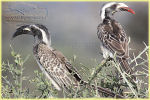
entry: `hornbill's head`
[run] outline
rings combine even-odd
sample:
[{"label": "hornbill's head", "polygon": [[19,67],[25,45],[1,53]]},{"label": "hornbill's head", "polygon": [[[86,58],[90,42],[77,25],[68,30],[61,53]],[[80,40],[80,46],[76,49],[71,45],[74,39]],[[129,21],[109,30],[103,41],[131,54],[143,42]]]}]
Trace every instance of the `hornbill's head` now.
[{"label": "hornbill's head", "polygon": [[105,4],[102,8],[101,13],[101,17],[103,21],[105,18],[113,16],[115,12],[124,11],[131,12],[129,13],[135,14],[135,12],[125,4],[123,3],[110,2],[110,3]]},{"label": "hornbill's head", "polygon": [[13,38],[15,38],[17,36],[24,34],[33,35],[34,37],[37,36],[38,40],[45,42],[47,44],[49,44],[50,40],[50,35],[47,28],[43,25],[39,24],[34,24],[36,25],[25,25],[20,27],[15,30],[17,31],[13,34]]}]

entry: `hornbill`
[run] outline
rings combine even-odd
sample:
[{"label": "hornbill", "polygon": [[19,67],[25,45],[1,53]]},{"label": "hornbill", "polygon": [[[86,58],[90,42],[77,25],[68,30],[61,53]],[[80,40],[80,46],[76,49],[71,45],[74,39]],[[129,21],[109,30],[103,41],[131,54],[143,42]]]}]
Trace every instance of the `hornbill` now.
[{"label": "hornbill", "polygon": [[[47,77],[51,82],[55,88],[59,91],[60,91],[63,89],[67,91],[73,87],[74,85],[74,87],[87,85],[87,82],[83,81],[81,77],[75,67],[73,67],[67,59],[62,53],[51,47],[51,37],[49,33],[47,28],[43,25],[39,24],[34,24],[32,25],[26,25],[19,27],[13,35],[13,39],[14,38],[17,36],[24,34],[32,35],[34,36],[34,40],[33,53],[36,60],[39,66],[42,71]],[[101,93],[109,94],[108,95],[113,97],[115,96],[119,98],[122,98],[123,96],[116,94],[105,88],[99,87],[93,86],[95,85],[90,85],[90,88],[95,89],[99,89],[97,90]]]},{"label": "hornbill", "polygon": [[100,47],[102,51],[103,55],[103,59],[104,57],[105,59],[109,57],[112,58],[114,58],[114,54],[116,56],[116,60],[120,63],[122,70],[129,74],[133,74],[133,71],[129,65],[128,61],[129,57],[129,46],[128,41],[129,43],[128,37],[127,37],[125,32],[121,25],[114,19],[114,14],[117,12],[125,11],[129,12],[133,14],[135,14],[135,12],[125,4],[123,3],[112,2],[105,4],[102,8],[100,14],[102,21],[103,22],[99,24],[97,28],[97,35],[101,42],[101,46]]}]

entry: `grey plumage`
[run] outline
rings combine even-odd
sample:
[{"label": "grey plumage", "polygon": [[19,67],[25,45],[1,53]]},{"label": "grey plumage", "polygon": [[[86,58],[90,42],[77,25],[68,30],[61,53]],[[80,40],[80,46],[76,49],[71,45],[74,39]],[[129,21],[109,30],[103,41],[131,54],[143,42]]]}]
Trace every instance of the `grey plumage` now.
[{"label": "grey plumage", "polygon": [[[55,82],[57,86],[54,87],[59,87],[61,89],[63,87],[68,88],[74,85],[75,86],[77,86],[81,79],[80,78],[79,73],[78,75],[76,70],[76,73],[77,77],[73,77],[69,71],[73,69],[71,65],[68,60],[64,57],[62,53],[58,51],[53,49],[53,48],[47,46],[45,43],[41,42],[35,46],[33,50],[35,57],[39,63],[45,70],[52,79],[56,81]],[[74,70],[75,72],[75,69]]]},{"label": "grey plumage", "polygon": [[39,65],[40,68],[47,77],[52,83],[56,89],[60,91],[63,87],[66,91],[67,90],[73,86],[77,86],[81,80],[81,78],[79,74],[77,72],[75,68],[71,65],[67,59],[62,53],[51,47],[51,40],[50,35],[47,28],[43,25],[39,24],[34,24],[36,25],[27,25],[19,27],[13,36],[13,38],[17,36],[22,34],[26,34],[33,35],[35,38],[35,40],[33,48],[33,53],[36,60]]}]

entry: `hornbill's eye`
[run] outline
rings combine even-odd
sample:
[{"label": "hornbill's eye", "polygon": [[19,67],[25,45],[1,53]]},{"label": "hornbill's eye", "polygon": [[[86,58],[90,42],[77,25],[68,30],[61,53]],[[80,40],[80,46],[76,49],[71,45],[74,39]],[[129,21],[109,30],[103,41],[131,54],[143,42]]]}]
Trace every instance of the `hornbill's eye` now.
[{"label": "hornbill's eye", "polygon": [[35,30],[32,26],[31,29],[33,32]]},{"label": "hornbill's eye", "polygon": [[36,29],[33,27],[31,27],[31,31],[34,33],[37,33],[37,29]]}]

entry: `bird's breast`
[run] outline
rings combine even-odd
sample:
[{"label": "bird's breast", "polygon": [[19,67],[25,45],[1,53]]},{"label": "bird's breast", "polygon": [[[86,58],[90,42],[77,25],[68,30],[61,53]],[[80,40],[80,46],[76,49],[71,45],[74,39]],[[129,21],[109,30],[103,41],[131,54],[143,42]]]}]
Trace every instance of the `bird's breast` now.
[{"label": "bird's breast", "polygon": [[101,49],[103,53],[103,56],[105,59],[109,57],[114,58],[113,54],[114,53],[110,52],[110,50],[109,50],[105,47],[102,45],[101,44]]}]

